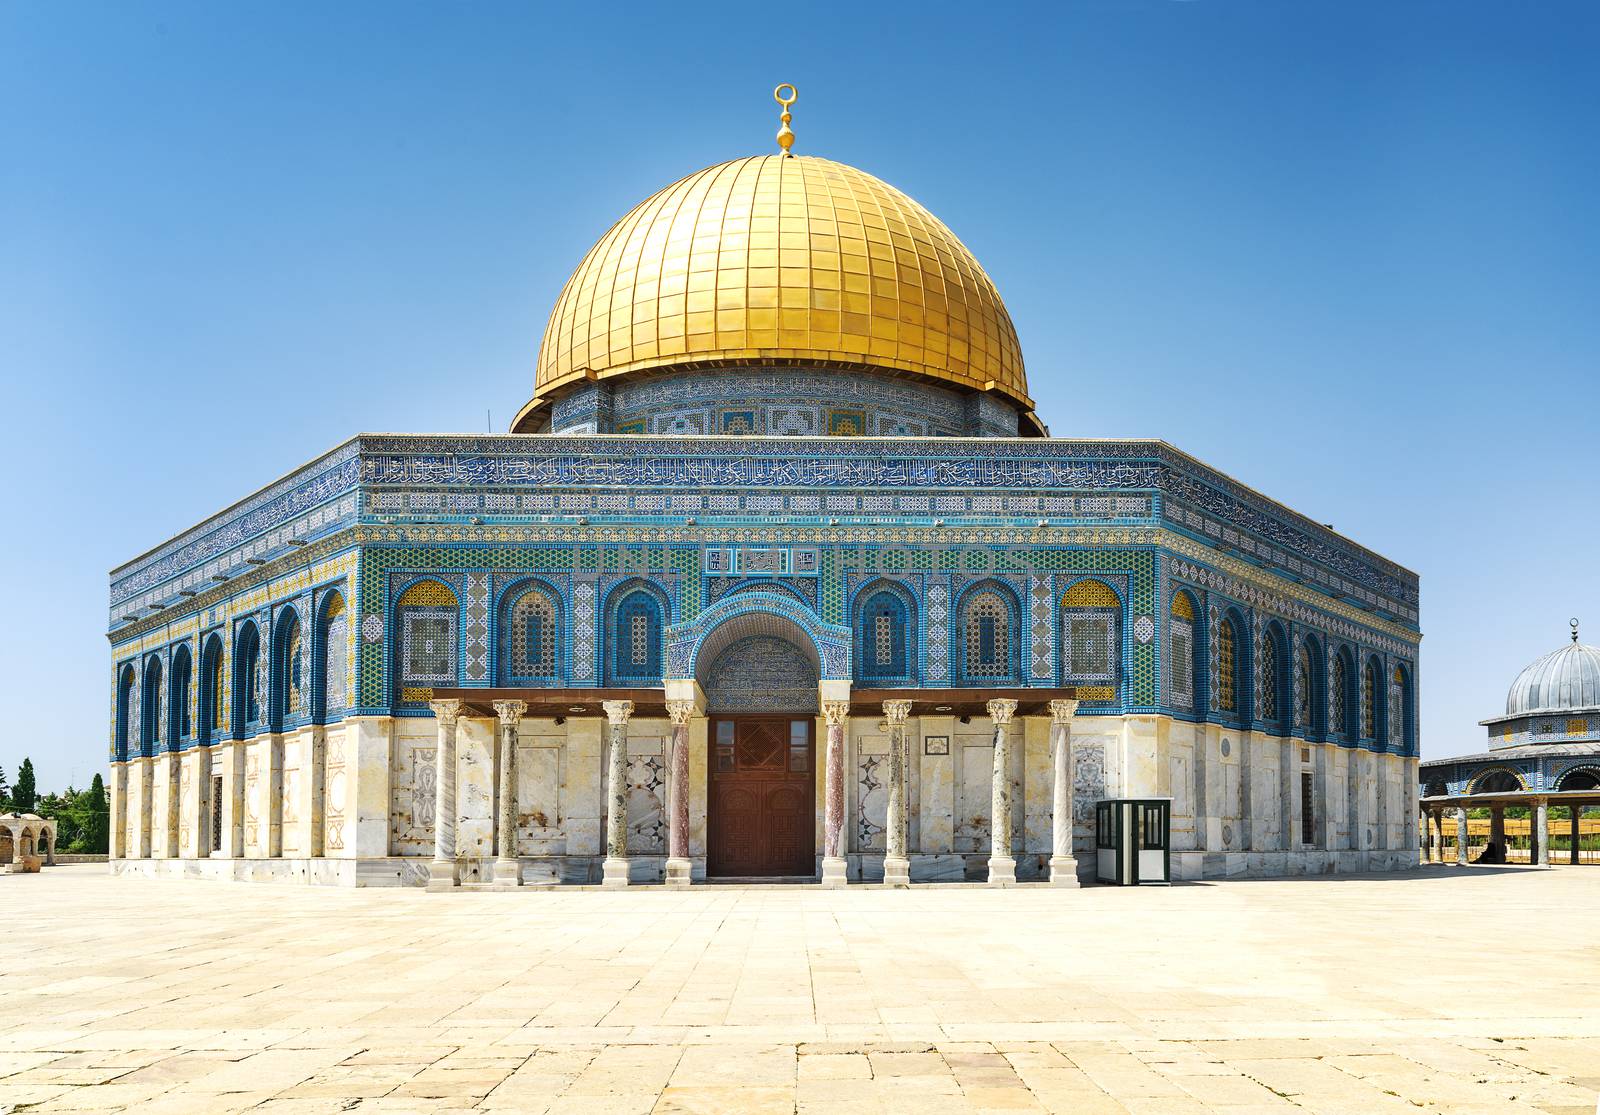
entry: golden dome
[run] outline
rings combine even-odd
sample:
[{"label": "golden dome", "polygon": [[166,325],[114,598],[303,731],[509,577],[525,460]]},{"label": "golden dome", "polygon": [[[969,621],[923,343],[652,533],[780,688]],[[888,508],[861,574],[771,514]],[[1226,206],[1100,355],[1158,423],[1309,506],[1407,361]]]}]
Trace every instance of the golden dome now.
[{"label": "golden dome", "polygon": [[731,364],[880,369],[1002,395],[1026,414],[1032,410],[1017,335],[997,290],[974,257],[946,226],[910,197],[860,170],[818,157],[769,155],[732,160],[692,174],[647,198],[614,225],[582,259],[556,301],[539,353],[534,396],[512,427],[518,429],[567,385],[650,370]]}]

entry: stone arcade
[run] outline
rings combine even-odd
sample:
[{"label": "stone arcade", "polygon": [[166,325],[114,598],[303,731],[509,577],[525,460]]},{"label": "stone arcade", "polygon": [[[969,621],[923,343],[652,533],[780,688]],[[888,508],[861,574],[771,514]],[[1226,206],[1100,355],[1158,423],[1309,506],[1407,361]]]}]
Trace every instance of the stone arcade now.
[{"label": "stone arcade", "polygon": [[1091,872],[1093,801],[1104,796],[1170,797],[1176,877],[1402,868],[1416,863],[1418,579],[1412,573],[1157,441],[1074,441],[1048,437],[1031,401],[1016,333],[990,277],[947,227],[905,194],[852,167],[786,151],[735,160],[689,175],[641,202],[599,240],[559,295],[540,349],[532,397],[504,436],[359,436],[111,573],[113,860],[117,872],[356,885],[515,885],[540,881],[685,884],[711,876],[890,881],[1047,879],[1070,886]]}]

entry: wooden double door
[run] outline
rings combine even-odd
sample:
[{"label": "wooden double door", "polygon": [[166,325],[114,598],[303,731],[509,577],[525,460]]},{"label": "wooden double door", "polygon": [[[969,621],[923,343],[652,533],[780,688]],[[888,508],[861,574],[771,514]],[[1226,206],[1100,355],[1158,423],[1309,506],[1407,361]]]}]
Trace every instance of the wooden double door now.
[{"label": "wooden double door", "polygon": [[724,877],[809,876],[815,875],[815,718],[813,716],[713,717],[710,724],[707,875]]}]

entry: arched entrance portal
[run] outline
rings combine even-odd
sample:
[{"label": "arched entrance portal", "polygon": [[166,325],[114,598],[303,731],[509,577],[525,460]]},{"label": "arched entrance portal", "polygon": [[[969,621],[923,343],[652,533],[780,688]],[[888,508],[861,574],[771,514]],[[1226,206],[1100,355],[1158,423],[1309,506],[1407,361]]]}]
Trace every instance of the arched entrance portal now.
[{"label": "arched entrance portal", "polygon": [[714,877],[811,876],[815,874],[815,726],[818,707],[818,660],[812,640],[787,619],[763,613],[749,613],[730,619],[708,634],[698,654],[698,678],[706,696],[709,725],[707,850],[707,874]]}]

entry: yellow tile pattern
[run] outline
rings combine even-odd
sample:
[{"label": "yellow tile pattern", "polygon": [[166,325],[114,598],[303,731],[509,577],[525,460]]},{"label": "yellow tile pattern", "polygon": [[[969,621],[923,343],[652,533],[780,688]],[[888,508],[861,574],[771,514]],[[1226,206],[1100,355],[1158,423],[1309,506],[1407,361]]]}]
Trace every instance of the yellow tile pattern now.
[{"label": "yellow tile pattern", "polygon": [[1064,595],[1062,606],[1066,608],[1085,607],[1106,607],[1115,608],[1120,606],[1120,601],[1113,589],[1100,580],[1088,579],[1073,584]]},{"label": "yellow tile pattern", "polygon": [[867,365],[921,374],[977,390],[995,390],[1031,408],[1017,334],[993,283],[969,251],[946,226],[910,197],[860,170],[814,156],[735,159],[691,175],[645,199],[607,232],[580,263],[556,302],[540,349],[535,396],[572,381],[702,361],[796,362],[811,365]]}]

